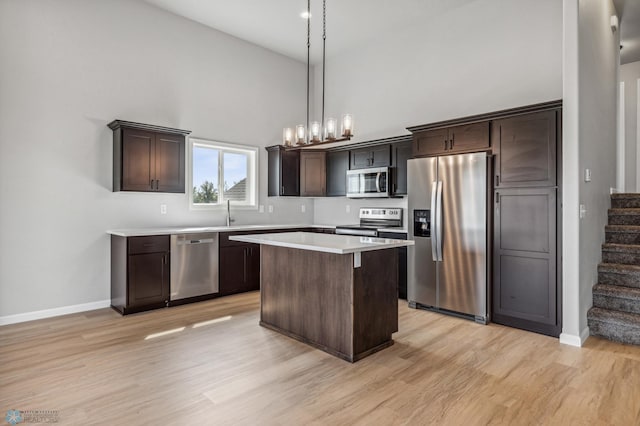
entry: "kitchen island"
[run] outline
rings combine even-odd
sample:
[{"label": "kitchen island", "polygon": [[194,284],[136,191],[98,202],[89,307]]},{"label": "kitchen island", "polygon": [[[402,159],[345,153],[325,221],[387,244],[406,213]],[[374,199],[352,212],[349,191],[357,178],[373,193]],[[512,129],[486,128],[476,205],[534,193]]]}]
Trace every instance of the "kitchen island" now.
[{"label": "kitchen island", "polygon": [[396,250],[400,247],[413,245],[412,241],[379,238],[299,232],[234,236],[229,239],[261,245],[260,261],[261,265],[261,300],[260,325],[294,338],[350,362],[354,362],[393,344],[392,334],[398,330],[398,258]]}]

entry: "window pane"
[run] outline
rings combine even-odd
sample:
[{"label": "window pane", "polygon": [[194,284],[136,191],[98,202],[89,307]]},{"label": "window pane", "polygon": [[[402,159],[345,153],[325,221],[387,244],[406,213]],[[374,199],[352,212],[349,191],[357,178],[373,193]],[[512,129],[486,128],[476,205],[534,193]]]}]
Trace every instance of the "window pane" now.
[{"label": "window pane", "polygon": [[224,182],[224,193],[223,200],[229,200],[243,201],[247,200],[247,170],[248,158],[246,154],[225,152],[223,162],[224,168],[223,172]]},{"label": "window pane", "polygon": [[218,167],[219,151],[215,149],[194,145],[193,150],[193,200],[194,204],[210,204],[218,202],[218,190],[219,186],[218,177]]}]

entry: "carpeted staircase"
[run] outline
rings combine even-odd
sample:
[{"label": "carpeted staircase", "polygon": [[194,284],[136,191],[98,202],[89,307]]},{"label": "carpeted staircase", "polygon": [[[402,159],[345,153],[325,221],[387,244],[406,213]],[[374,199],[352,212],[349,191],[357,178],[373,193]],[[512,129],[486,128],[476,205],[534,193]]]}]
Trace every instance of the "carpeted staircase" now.
[{"label": "carpeted staircase", "polygon": [[605,228],[605,243],[602,247],[602,262],[598,267],[598,282],[593,288],[593,306],[587,313],[590,335],[600,336],[611,340],[640,346],[640,194],[611,194],[611,208],[608,213],[610,223]]}]

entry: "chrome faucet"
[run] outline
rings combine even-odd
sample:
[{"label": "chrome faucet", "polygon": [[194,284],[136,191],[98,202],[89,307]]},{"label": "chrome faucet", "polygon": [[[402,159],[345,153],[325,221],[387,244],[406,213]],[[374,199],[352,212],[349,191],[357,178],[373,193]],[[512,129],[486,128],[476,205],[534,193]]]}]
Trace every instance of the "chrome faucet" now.
[{"label": "chrome faucet", "polygon": [[231,218],[230,211],[230,200],[227,200],[227,211],[226,222],[226,226],[229,227],[232,222],[235,222],[235,220]]}]

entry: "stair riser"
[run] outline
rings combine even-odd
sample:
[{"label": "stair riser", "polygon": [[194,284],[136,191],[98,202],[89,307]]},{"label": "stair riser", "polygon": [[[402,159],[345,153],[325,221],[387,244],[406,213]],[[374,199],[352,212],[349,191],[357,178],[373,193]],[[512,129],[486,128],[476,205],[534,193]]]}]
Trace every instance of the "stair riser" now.
[{"label": "stair riser", "polygon": [[640,233],[630,232],[617,232],[605,231],[605,243],[630,244],[640,244]]},{"label": "stair riser", "polygon": [[640,299],[635,300],[631,299],[621,298],[613,296],[605,295],[594,293],[593,296],[593,306],[606,309],[638,314],[640,314]]},{"label": "stair riser", "polygon": [[634,215],[630,215],[609,215],[608,222],[609,225],[629,225],[640,226],[640,215],[632,214]]},{"label": "stair riser", "polygon": [[640,273],[626,273],[604,272],[599,272],[598,275],[599,283],[603,284],[624,286],[629,287],[640,288]]},{"label": "stair riser", "polygon": [[640,208],[640,198],[627,198],[619,199],[613,198],[611,201],[611,208]]},{"label": "stair riser", "polygon": [[640,345],[640,327],[635,326],[631,326],[615,323],[604,322],[589,318],[588,323],[590,334],[593,335],[603,337],[615,341],[627,344]]},{"label": "stair riser", "polygon": [[602,262],[605,263],[623,264],[630,265],[640,265],[640,253],[619,252],[613,251],[602,251]]}]

